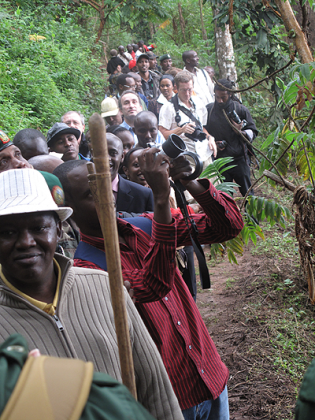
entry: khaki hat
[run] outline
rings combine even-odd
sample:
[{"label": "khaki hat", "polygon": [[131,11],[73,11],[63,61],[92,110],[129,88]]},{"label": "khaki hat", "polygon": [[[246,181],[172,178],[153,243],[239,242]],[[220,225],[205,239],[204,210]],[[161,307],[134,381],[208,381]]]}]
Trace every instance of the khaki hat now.
[{"label": "khaki hat", "polygon": [[116,99],[111,97],[108,97],[104,99],[101,104],[101,117],[105,118],[111,116],[115,116],[118,114],[119,110],[118,104]]},{"label": "khaki hat", "polygon": [[21,214],[52,211],[56,212],[62,222],[72,215],[73,210],[69,207],[58,207],[52,196],[52,195],[43,175],[40,172],[33,169],[26,168],[24,169],[13,169],[0,173],[0,184],[2,187],[0,190],[0,216],[15,214]]}]

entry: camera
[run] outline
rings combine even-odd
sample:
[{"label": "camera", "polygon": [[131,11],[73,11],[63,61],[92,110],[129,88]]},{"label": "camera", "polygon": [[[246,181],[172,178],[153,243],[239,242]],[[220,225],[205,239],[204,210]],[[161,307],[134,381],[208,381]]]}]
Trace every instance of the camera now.
[{"label": "camera", "polygon": [[217,146],[218,150],[222,151],[226,148],[227,144],[227,141],[225,140],[221,140],[223,141],[217,141],[215,142]]},{"label": "camera", "polygon": [[243,124],[242,127],[243,128],[247,125],[247,121],[244,119],[245,120],[241,120],[239,116],[235,110],[228,112],[227,115],[232,121],[233,121],[238,124]]},{"label": "camera", "polygon": [[[162,150],[159,152],[167,156],[172,159],[176,159],[179,156],[184,156],[189,162],[191,166],[194,170],[192,174],[184,178],[188,180],[192,180],[198,178],[202,172],[203,168],[203,164],[199,156],[195,153],[186,150],[186,146],[183,140],[179,136],[175,134],[171,134],[165,142],[161,146]],[[149,147],[156,147],[158,146],[154,143],[151,142],[146,144]]]},{"label": "camera", "polygon": [[[206,139],[206,135],[203,131],[203,130],[200,126],[196,126],[195,130],[192,134],[186,133],[185,134],[186,137],[196,142],[198,141],[202,141]],[[187,122],[183,124],[179,127],[181,127],[185,125],[189,123]]]}]

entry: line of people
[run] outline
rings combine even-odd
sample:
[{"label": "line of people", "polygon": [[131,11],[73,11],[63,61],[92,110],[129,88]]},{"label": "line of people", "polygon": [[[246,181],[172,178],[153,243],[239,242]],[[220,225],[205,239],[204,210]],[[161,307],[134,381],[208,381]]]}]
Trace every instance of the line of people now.
[{"label": "line of people", "polygon": [[[188,209],[198,228],[200,242],[206,244],[222,242],[236,236],[243,227],[242,217],[233,199],[215,188],[209,180],[184,180],[192,169],[182,156],[171,162],[160,155],[155,147],[147,150],[147,142],[160,146],[170,134],[177,134],[185,141],[187,148],[198,153],[206,166],[221,150],[217,146],[220,135],[213,135],[217,121],[211,121],[215,112],[234,103],[229,92],[217,84],[211,92],[207,74],[198,69],[198,56],[193,50],[183,53],[185,69],[177,72],[175,76],[149,71],[150,51],[137,53],[136,66],[139,72],[132,71],[116,77],[116,97],[107,97],[102,103],[101,114],[107,125],[107,138],[113,197],[116,206],[123,276],[133,290],[136,305],[126,296],[139,400],[156,419],[204,418],[224,420],[229,418],[227,390],[228,370],[221,360],[195,303],[196,287],[192,280],[194,276],[193,253],[190,254],[190,267],[178,268],[179,250],[185,247],[188,254],[192,249],[187,226],[170,193],[169,178],[180,181],[194,202]],[[39,131],[26,128],[17,133],[12,141],[0,131],[0,177],[2,181],[0,193],[0,311],[3,315],[0,321],[0,336],[4,341],[10,333],[20,332],[25,337],[30,347],[37,347],[44,354],[90,360],[98,371],[105,372],[121,381],[115,337],[101,230],[87,179],[87,161],[94,161],[89,132],[85,133],[84,115],[77,111],[68,111],[49,130],[46,138]],[[257,131],[248,111],[246,133],[253,140]],[[119,55],[130,63],[129,57],[120,46]],[[171,67],[169,55],[161,60]],[[200,138],[195,142],[197,129]],[[236,109],[240,114],[244,107]]]},{"label": "line of people", "polygon": [[[54,252],[62,233],[62,224],[70,216],[80,230],[80,243],[97,250],[104,254],[99,223],[87,181],[87,161],[83,159],[69,159],[54,169],[63,187],[66,207],[57,207],[42,176],[19,154],[15,154],[11,162],[0,175],[3,187],[0,198],[0,260],[1,264],[0,297],[0,310],[2,314],[0,325],[0,336],[4,341],[8,334],[18,332],[24,335],[31,347],[39,348],[42,353],[93,361],[96,370],[107,372],[120,381],[117,348],[115,342],[107,280],[100,270],[107,270],[98,259],[89,259],[84,252],[74,254],[74,266],[88,269],[73,268],[70,260]],[[154,211],[141,217],[150,223],[150,235],[123,218],[117,218],[124,280],[128,280],[134,290],[138,312],[146,326],[141,325],[140,318],[127,296],[139,399],[155,418],[181,418],[179,405],[186,419],[201,404],[200,409],[211,411],[221,418],[227,418],[228,407],[226,385],[228,374],[227,369],[220,359],[197,308],[176,267],[175,259],[176,247],[190,244],[185,223],[180,214],[171,214],[169,203],[169,176],[179,180],[191,170],[186,160],[180,158],[170,166],[160,155],[155,159],[156,148],[143,150],[138,159],[141,170],[151,189],[145,188],[154,198]],[[199,201],[205,212],[193,216],[199,229],[201,242],[209,243],[225,240],[238,234],[243,225],[241,216],[233,199],[218,191],[206,180],[185,182],[186,189]],[[119,165],[114,159],[122,155],[122,143],[115,135],[108,134],[109,142],[108,146],[113,177]],[[18,148],[2,134],[0,153]],[[69,126],[76,140],[80,136]],[[164,364],[159,363],[157,348]],[[21,163],[15,167],[15,159]]]}]

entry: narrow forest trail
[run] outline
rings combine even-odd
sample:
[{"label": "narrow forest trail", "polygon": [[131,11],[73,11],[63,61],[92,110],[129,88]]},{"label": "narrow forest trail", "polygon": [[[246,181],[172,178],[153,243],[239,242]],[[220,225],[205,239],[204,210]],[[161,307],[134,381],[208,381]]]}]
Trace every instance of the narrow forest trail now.
[{"label": "narrow forest trail", "polygon": [[[243,256],[238,259],[238,265],[230,264],[226,258],[221,262],[210,265],[209,271],[211,275],[212,290],[198,290],[197,304],[205,323],[222,359],[229,369],[230,375],[228,386],[230,405],[230,420],[253,419],[273,419],[292,420],[296,397],[296,386],[285,372],[281,373],[275,369],[268,331],[265,320],[276,315],[268,308],[259,309],[255,314],[253,303],[274,300],[272,293],[262,296],[259,283],[264,278],[272,278],[272,271],[277,270],[269,259],[258,255],[253,256],[247,247]],[[277,303],[275,298],[275,311],[277,309]]]}]

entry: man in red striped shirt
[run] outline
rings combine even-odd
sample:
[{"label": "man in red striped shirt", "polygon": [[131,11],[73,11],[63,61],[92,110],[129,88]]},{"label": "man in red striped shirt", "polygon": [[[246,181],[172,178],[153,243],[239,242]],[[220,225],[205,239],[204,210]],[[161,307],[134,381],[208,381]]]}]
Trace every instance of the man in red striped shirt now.
[{"label": "man in red striped shirt", "polygon": [[[175,253],[178,246],[191,245],[189,233],[182,215],[171,215],[169,203],[169,174],[175,180],[179,179],[202,207],[205,213],[193,215],[199,234],[200,243],[208,244],[222,242],[237,236],[243,226],[242,217],[233,199],[229,196],[219,191],[206,179],[187,181],[181,179],[190,173],[191,169],[187,161],[181,157],[171,164],[160,154],[155,157],[156,148],[144,149],[143,155],[138,158],[141,170],[152,189],[154,197],[154,213],[144,215],[145,219],[152,222],[152,230],[150,234],[122,219],[117,219],[120,244],[122,271],[124,280],[129,281],[133,289],[137,308],[153,339],[161,355],[186,420],[200,418],[204,419],[229,420],[227,389],[228,370],[222,361],[209,334],[196,305],[176,266]],[[73,208],[73,218],[81,229],[81,241],[94,249],[95,254],[101,252],[102,258],[98,262],[93,258],[74,258],[76,266],[100,269],[107,269],[101,261],[104,260],[104,243],[93,200],[89,190],[86,164],[68,162],[63,165],[65,173],[59,178],[64,187],[67,205]]]}]

